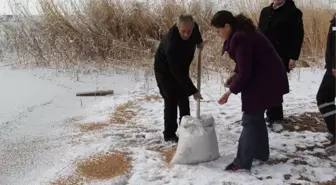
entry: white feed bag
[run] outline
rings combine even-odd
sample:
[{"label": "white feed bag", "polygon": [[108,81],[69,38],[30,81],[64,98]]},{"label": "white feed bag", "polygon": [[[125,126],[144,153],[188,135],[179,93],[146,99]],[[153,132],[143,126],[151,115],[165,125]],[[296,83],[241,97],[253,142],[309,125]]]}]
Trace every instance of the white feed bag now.
[{"label": "white feed bag", "polygon": [[190,116],[184,116],[181,121],[181,125],[179,129],[179,139],[177,149],[175,154],[170,164],[195,164],[212,161],[217,159],[220,157],[218,143],[216,134],[215,129],[215,122],[214,118],[210,115],[203,115],[200,119]]}]

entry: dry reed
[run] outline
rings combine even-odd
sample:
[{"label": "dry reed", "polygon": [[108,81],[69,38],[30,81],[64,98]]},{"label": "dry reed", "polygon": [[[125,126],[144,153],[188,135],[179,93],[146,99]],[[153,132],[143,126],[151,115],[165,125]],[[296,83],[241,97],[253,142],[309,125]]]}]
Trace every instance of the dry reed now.
[{"label": "dry reed", "polygon": [[79,127],[81,132],[90,132],[100,130],[110,125],[108,124],[110,123],[98,122],[96,123],[91,123],[81,124],[77,126]]},{"label": "dry reed", "polygon": [[317,184],[319,185],[335,185],[336,184],[336,180],[334,180],[333,181],[323,182]]},{"label": "dry reed", "polygon": [[161,149],[160,151],[162,155],[163,159],[166,163],[167,164],[169,165],[173,158],[176,152],[177,147],[176,149],[176,147],[171,147],[169,148]]},{"label": "dry reed", "polygon": [[[209,41],[203,55],[203,67],[205,72],[209,70],[219,72],[226,70],[232,70],[233,63],[229,61],[227,56],[221,57],[220,52],[222,43],[212,30],[209,24],[211,17],[215,12],[214,7],[224,9],[227,5],[219,5],[206,1],[181,2],[164,0],[153,3],[149,1],[140,2],[130,1],[125,4],[113,0],[79,1],[71,0],[66,4],[50,0],[38,0],[39,16],[31,15],[26,7],[16,5],[13,9],[17,15],[17,22],[12,24],[3,23],[0,28],[3,32],[3,38],[8,51],[15,52],[22,64],[30,63],[39,66],[54,66],[62,68],[67,68],[90,65],[103,66],[103,68],[112,67],[122,67],[129,69],[151,68],[154,53],[150,42],[146,38],[160,39],[165,32],[173,25],[176,17],[183,12],[190,12],[194,14],[197,21],[201,26],[204,39]],[[303,11],[304,19],[305,35],[301,58],[315,64],[324,55],[327,32],[332,13],[331,8],[311,3],[297,2],[299,8]],[[234,3],[235,8],[251,17],[257,24],[261,8],[268,5],[268,0],[253,1],[243,0]]]},{"label": "dry reed", "polygon": [[136,101],[128,101],[128,102],[116,106],[114,110],[111,114],[110,119],[110,123],[113,124],[122,124],[131,123],[133,119],[137,114],[140,108],[139,107]]}]

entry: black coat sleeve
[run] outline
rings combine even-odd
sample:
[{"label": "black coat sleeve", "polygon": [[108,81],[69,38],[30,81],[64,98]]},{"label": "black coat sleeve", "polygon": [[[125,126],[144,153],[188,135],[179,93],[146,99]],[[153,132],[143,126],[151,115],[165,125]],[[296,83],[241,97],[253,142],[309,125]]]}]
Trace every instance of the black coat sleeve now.
[{"label": "black coat sleeve", "polygon": [[258,30],[263,33],[264,33],[264,27],[265,23],[263,19],[264,19],[265,15],[264,16],[266,8],[263,8],[260,13],[258,23]]},{"label": "black coat sleeve", "polygon": [[332,69],[336,69],[336,46],[335,48],[336,42],[336,19],[334,20],[333,20],[330,26],[330,31],[329,29],[330,35],[331,48],[326,48],[329,49],[330,49],[331,57],[332,55],[331,60],[331,65]]},{"label": "black coat sleeve", "polygon": [[195,25],[195,26],[193,31],[195,44],[197,44],[197,45],[202,43],[203,41],[199,26],[196,22]]},{"label": "black coat sleeve", "polygon": [[174,40],[171,40],[168,44],[166,49],[167,57],[168,64],[171,71],[175,78],[178,82],[180,86],[184,89],[188,96],[190,96],[198,92],[197,88],[194,85],[192,81],[189,76],[189,71],[187,71],[183,70],[182,64],[186,61],[183,61],[184,57],[183,56],[183,48],[180,48],[177,42],[174,42]]},{"label": "black coat sleeve", "polygon": [[300,55],[304,37],[304,28],[302,16],[302,12],[298,9],[297,9],[294,14],[291,24],[291,28],[288,29],[291,29],[291,40],[290,38],[291,44],[290,43],[291,48],[287,51],[289,51],[289,58],[293,60],[298,60]]},{"label": "black coat sleeve", "polygon": [[265,34],[265,30],[267,29],[269,19],[268,21],[268,17],[267,12],[268,7],[266,7],[262,9],[259,16],[258,25],[258,29],[261,33]]}]

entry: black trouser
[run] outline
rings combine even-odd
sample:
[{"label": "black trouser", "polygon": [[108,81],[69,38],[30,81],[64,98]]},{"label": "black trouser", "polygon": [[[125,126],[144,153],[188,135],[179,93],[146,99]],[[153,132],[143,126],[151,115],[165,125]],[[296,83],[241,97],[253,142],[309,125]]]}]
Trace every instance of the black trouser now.
[{"label": "black trouser", "polygon": [[253,113],[244,113],[242,119],[242,123],[243,129],[239,141],[238,150],[237,155],[233,163],[237,165],[241,168],[250,169],[253,161],[253,159],[258,159],[266,162],[269,158],[270,153],[269,150],[269,142],[268,133],[264,117],[264,111]]},{"label": "black trouser", "polygon": [[175,135],[175,131],[176,132],[178,127],[177,122],[177,108],[179,108],[179,122],[181,121],[182,117],[186,115],[190,115],[190,111],[189,98],[187,94],[185,92],[177,83],[174,79],[169,77],[170,76],[164,76],[161,74],[157,73],[155,74],[156,78],[158,87],[160,91],[160,93],[164,100],[164,136],[168,138]]},{"label": "black trouser", "polygon": [[284,116],[283,115],[283,107],[281,103],[280,105],[271,107],[272,108],[267,109],[266,114],[269,121],[271,122],[275,121],[282,120]]},{"label": "black trouser", "polygon": [[317,96],[317,103],[319,110],[321,113],[324,119],[327,126],[328,130],[334,137],[335,138],[336,111],[335,102],[335,90],[336,82],[335,77],[331,74],[332,73],[327,71],[324,76],[318,91]]},{"label": "black trouser", "polygon": [[[281,120],[283,120],[284,116],[283,113],[283,105],[281,104],[274,106],[267,109],[266,111],[266,115],[267,117],[270,122]],[[289,65],[288,67],[289,63],[289,59],[285,57],[282,57],[283,63],[284,61],[285,68],[287,73],[286,74],[290,72]]]}]

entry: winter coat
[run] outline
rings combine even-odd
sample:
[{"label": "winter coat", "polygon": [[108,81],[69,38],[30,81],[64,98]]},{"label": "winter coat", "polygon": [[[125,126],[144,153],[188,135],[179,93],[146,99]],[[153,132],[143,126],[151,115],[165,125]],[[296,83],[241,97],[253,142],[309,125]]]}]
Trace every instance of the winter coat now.
[{"label": "winter coat", "polygon": [[192,81],[189,76],[189,68],[192,61],[194,57],[195,50],[197,45],[203,42],[201,34],[199,28],[199,26],[196,22],[191,36],[188,40],[183,40],[180,35],[179,31],[176,25],[173,26],[166,35],[164,35],[158,48],[155,56],[154,67],[155,73],[157,80],[158,84],[164,89],[183,89],[185,94],[190,96],[198,92]]},{"label": "winter coat", "polygon": [[273,8],[273,3],[269,6],[263,8],[260,14],[259,22],[258,26],[261,32],[265,34],[266,36],[271,42],[282,59],[285,65],[287,72],[289,72],[288,64],[290,59],[294,60],[298,60],[300,54],[304,36],[304,32],[302,16],[302,12],[297,8],[292,0],[286,0],[285,4],[280,7],[276,9]]},{"label": "winter coat", "polygon": [[258,31],[250,33],[248,33],[241,31],[236,31],[231,34],[231,37],[224,42],[223,53],[227,51],[231,59],[233,59],[236,64],[235,71],[237,75],[230,85],[230,89],[233,94],[241,93],[242,107],[242,111],[249,113],[252,112],[264,111],[269,108],[281,104],[283,101],[283,95],[289,92],[289,85],[287,76],[283,62],[270,42],[263,34]]},{"label": "winter coat", "polygon": [[327,72],[331,72],[333,68],[336,69],[335,50],[335,41],[336,43],[335,36],[335,31],[332,31],[332,27],[336,27],[335,26],[336,14],[330,22],[330,25],[327,40],[326,51],[325,56],[325,60],[326,64],[325,67],[327,70]]}]

